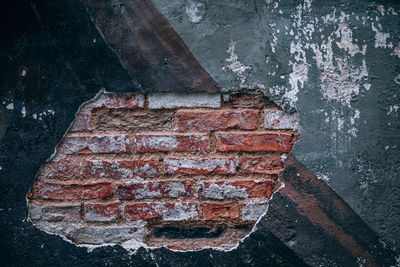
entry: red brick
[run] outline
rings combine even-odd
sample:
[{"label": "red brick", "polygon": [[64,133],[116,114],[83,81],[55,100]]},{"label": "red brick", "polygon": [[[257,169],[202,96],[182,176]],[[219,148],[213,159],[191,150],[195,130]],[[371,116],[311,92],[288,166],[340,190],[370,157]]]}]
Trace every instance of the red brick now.
[{"label": "red brick", "polygon": [[264,181],[250,180],[240,180],[238,181],[227,181],[205,182],[201,182],[197,184],[197,190],[198,198],[202,200],[207,199],[219,200],[234,199],[261,198],[268,198],[271,196],[273,188],[273,182],[269,180]]},{"label": "red brick", "polygon": [[135,203],[127,204],[125,207],[124,211],[124,215],[127,220],[135,221],[136,220],[145,220],[152,219],[161,218],[162,208],[162,203],[153,202],[149,202],[147,203]]},{"label": "red brick", "polygon": [[117,190],[117,194],[119,199],[151,199],[170,198],[174,198],[191,197],[191,181],[161,181],[159,182],[137,182],[119,185]]},{"label": "red brick", "polygon": [[231,219],[235,219],[239,218],[240,214],[239,209],[240,211],[240,207],[238,203],[234,202],[230,202],[226,203],[227,202],[223,203],[203,203],[202,205],[203,217],[204,220],[210,220]]},{"label": "red brick", "polygon": [[271,151],[286,152],[290,152],[291,148],[291,134],[283,133],[257,132],[245,133],[239,132],[229,133],[223,132],[225,133],[218,133],[215,135],[216,141],[216,149],[219,151]]},{"label": "red brick", "polygon": [[41,183],[37,184],[37,196],[44,199],[67,200],[81,199],[85,199],[104,198],[111,196],[112,192],[111,183],[107,182],[101,182],[103,183],[80,184],[69,184],[47,183]]},{"label": "red brick", "polygon": [[119,207],[120,203],[98,203],[94,204],[85,204],[85,211],[86,221],[91,222],[108,222],[115,221],[119,218],[120,214],[120,209]]},{"label": "red brick", "polygon": [[78,113],[69,130],[69,132],[83,132],[92,131],[93,129],[92,125],[91,127],[92,118],[92,114],[91,112],[85,113],[81,111],[81,112]]},{"label": "red brick", "polygon": [[186,151],[199,152],[205,152],[209,150],[209,139],[207,135],[180,134],[147,134],[145,135],[136,135],[135,139],[136,143],[137,152],[143,153],[144,152],[168,152],[177,151],[182,152]]},{"label": "red brick", "polygon": [[125,93],[126,94],[120,93],[102,93],[99,97],[92,102],[84,106],[84,109],[97,108],[102,108],[100,107],[109,108],[144,108],[144,96],[139,94]]},{"label": "red brick", "polygon": [[63,138],[63,139],[58,147],[58,153],[63,154],[88,154],[109,153],[113,153],[117,154],[124,153],[130,153],[129,140],[125,135],[113,135],[109,136],[94,136],[90,137],[86,136],[71,136]]},{"label": "red brick", "polygon": [[270,155],[266,156],[243,156],[239,158],[240,171],[244,173],[248,173],[271,174],[275,174],[279,173],[279,171],[283,169],[283,167],[282,160],[280,156]]},{"label": "red brick", "polygon": [[252,130],[257,129],[258,121],[258,116],[259,110],[254,110],[244,109],[242,110],[181,110],[177,112],[177,122],[178,130],[182,132],[189,131],[207,131],[216,130],[237,129],[241,129]]},{"label": "red brick", "polygon": [[137,177],[156,177],[158,174],[158,160],[120,160],[116,161],[96,160],[88,160],[90,161],[85,161],[83,173],[83,177],[96,178],[119,179],[127,179]]},{"label": "red brick", "polygon": [[81,176],[81,171],[82,163],[80,159],[75,159],[68,158],[57,161],[52,161],[48,163],[45,164],[40,170],[37,177],[51,179],[62,178],[66,178],[68,179],[73,178],[77,178]]},{"label": "red brick", "polygon": [[263,108],[269,101],[264,95],[262,92],[234,92],[229,94],[229,102],[233,107],[244,108]]},{"label": "red brick", "polygon": [[236,169],[238,166],[238,162],[237,158],[233,157],[216,157],[212,158],[164,158],[164,172],[167,174],[175,174],[179,173],[186,174],[232,174],[236,173]]}]

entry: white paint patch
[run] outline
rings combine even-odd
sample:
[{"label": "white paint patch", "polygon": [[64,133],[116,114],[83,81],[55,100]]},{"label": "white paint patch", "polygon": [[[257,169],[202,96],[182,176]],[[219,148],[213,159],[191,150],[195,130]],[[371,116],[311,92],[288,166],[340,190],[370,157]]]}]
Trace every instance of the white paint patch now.
[{"label": "white paint patch", "polygon": [[205,4],[201,2],[197,1],[188,1],[186,8],[185,7],[186,14],[188,17],[190,22],[194,23],[198,23],[205,18]]},{"label": "white paint patch", "polygon": [[26,74],[26,70],[22,70],[21,75],[21,76],[25,76]]},{"label": "white paint patch", "polygon": [[21,112],[23,118],[26,117],[26,108],[24,107],[22,107]]},{"label": "white paint patch", "polygon": [[181,107],[202,107],[219,108],[220,106],[221,98],[220,94],[214,93],[216,94],[206,93],[197,93],[185,94],[165,92],[166,93],[155,93],[148,95],[149,109],[169,109]]},{"label": "white paint patch", "polygon": [[240,62],[238,57],[235,51],[236,42],[234,42],[231,40],[228,47],[227,52],[230,56],[224,60],[229,64],[222,68],[224,71],[228,69],[237,75],[241,82],[241,85],[244,85],[246,78],[245,72],[252,69],[250,68],[252,67],[244,65]]},{"label": "white paint patch", "polygon": [[398,74],[394,79],[395,83],[400,85],[400,74]]},{"label": "white paint patch", "polygon": [[396,117],[397,116],[398,108],[399,110],[399,105],[393,105],[389,107],[389,112],[388,110],[387,115],[391,115],[389,114],[395,113]]},{"label": "white paint patch", "polygon": [[6,107],[6,109],[11,110],[15,109],[14,108],[14,104],[13,103],[9,103]]},{"label": "white paint patch", "polygon": [[[389,44],[386,44],[387,40],[390,36],[390,34],[388,33],[383,33],[378,30],[375,26],[373,22],[371,26],[371,27],[374,32],[375,32],[375,48],[381,47],[382,48],[386,48],[391,47],[393,46]],[[378,24],[378,26],[381,30],[380,24]]]}]

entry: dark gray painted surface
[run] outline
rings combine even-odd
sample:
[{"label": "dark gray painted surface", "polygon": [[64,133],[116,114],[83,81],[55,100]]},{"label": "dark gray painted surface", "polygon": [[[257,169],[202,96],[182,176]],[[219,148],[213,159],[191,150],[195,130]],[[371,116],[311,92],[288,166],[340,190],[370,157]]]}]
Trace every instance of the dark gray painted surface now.
[{"label": "dark gray painted surface", "polygon": [[400,249],[400,185],[400,134],[400,37],[400,1],[385,1],[381,3],[369,1],[317,1],[261,0],[249,1],[239,0],[233,1],[223,0],[219,1],[175,0],[168,1],[154,0],[157,6],[184,40],[200,63],[225,91],[247,88],[261,89],[272,99],[290,111],[297,109],[300,115],[302,130],[301,140],[296,146],[294,154],[321,179],[325,180],[386,242]]}]

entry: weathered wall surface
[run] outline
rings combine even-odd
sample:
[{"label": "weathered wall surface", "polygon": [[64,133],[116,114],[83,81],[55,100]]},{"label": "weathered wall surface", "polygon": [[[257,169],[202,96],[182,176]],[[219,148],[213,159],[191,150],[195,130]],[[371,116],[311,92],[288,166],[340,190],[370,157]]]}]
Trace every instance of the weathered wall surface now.
[{"label": "weathered wall surface", "polygon": [[261,90],[288,111],[298,110],[300,117],[302,139],[295,147],[294,154],[311,170],[334,189],[385,241],[399,248],[400,234],[398,223],[400,216],[399,168],[400,134],[399,108],[400,104],[400,3],[396,1],[311,1],[266,0],[246,1],[226,1],[180,0],[168,1],[154,0],[157,6],[184,40],[200,63],[225,91],[252,88]]}]

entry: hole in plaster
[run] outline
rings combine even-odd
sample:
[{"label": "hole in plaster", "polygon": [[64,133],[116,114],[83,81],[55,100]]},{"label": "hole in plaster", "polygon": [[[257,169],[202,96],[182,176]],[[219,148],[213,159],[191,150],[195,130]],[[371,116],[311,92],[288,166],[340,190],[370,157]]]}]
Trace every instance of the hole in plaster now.
[{"label": "hole in plaster", "polygon": [[298,137],[298,118],[296,113],[290,115],[284,112],[258,92],[238,92],[227,95],[201,93],[186,95],[171,93],[159,93],[150,95],[118,94],[101,91],[94,99],[83,104],[67,132],[56,148],[55,152],[39,171],[34,184],[27,196],[29,218],[36,227],[49,233],[58,235],[68,241],[81,246],[94,247],[119,244],[127,249],[167,247],[174,250],[197,250],[210,247],[227,250],[237,247],[238,243],[251,233],[255,225],[266,212],[268,203],[272,196],[281,186],[278,176],[283,167],[283,159],[291,150]]}]

